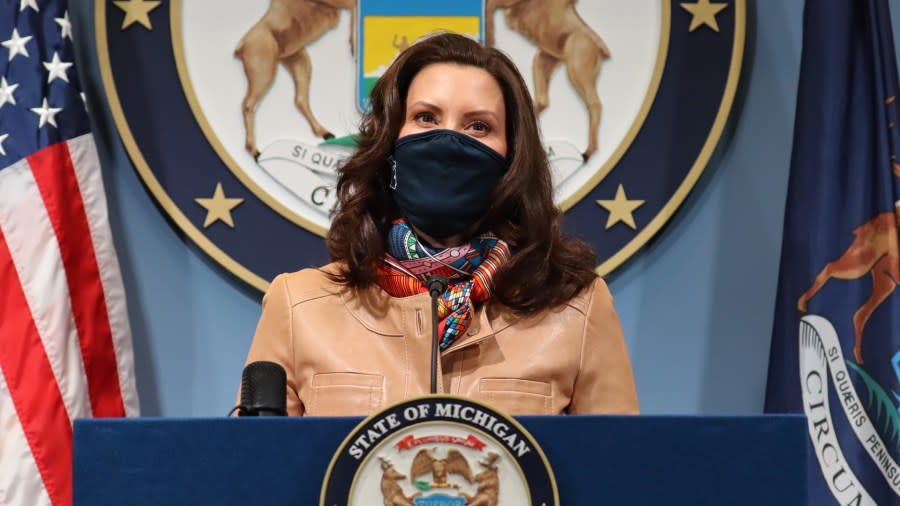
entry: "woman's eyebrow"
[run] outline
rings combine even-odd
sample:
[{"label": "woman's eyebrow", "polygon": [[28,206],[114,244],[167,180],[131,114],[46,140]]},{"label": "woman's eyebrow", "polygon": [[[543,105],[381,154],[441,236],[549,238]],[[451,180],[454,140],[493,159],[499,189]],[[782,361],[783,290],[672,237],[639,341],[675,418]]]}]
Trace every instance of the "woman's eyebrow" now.
[{"label": "woman's eyebrow", "polygon": [[499,121],[499,117],[498,114],[490,110],[484,109],[479,110],[471,111],[465,113],[463,117],[486,116],[484,115],[492,116],[495,120]]},{"label": "woman's eyebrow", "polygon": [[423,106],[432,109],[440,110],[440,107],[432,102],[425,100],[419,100],[408,106],[408,109],[411,109],[417,106]]}]

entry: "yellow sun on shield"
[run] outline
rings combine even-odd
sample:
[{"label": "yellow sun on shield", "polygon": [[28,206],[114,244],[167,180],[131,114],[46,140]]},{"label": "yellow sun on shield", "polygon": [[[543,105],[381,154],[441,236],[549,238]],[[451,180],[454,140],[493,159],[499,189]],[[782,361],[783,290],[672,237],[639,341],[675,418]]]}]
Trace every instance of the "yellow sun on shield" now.
[{"label": "yellow sun on shield", "polygon": [[411,3],[408,11],[402,13],[397,3],[381,6],[387,2],[370,0],[360,3],[360,28],[361,52],[359,64],[358,105],[361,110],[366,110],[368,97],[374,85],[400,51],[405,49],[423,37],[436,32],[450,31],[462,34],[477,40],[481,38],[483,12],[480,2],[475,3],[468,0],[462,0],[460,4],[473,4],[470,8],[460,9],[461,5],[445,6],[441,9],[429,2],[421,2]]}]

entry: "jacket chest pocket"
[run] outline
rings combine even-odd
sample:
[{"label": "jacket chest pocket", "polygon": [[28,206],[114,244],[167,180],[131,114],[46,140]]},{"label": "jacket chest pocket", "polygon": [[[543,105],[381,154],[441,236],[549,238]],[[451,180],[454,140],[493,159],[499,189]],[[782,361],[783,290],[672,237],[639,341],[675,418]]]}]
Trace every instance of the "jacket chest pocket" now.
[{"label": "jacket chest pocket", "polygon": [[552,387],[550,383],[542,381],[528,380],[516,378],[481,378],[478,382],[478,398],[510,415],[540,415],[553,413]]},{"label": "jacket chest pocket", "polygon": [[314,375],[312,381],[312,398],[306,412],[307,415],[353,416],[363,416],[371,414],[383,404],[384,380],[383,375],[360,373],[320,373]]}]

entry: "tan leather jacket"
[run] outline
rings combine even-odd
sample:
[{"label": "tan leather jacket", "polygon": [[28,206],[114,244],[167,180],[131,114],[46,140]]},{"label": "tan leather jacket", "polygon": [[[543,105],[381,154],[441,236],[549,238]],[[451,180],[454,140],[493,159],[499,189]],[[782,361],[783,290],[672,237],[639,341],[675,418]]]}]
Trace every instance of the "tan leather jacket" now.
[{"label": "tan leather jacket", "polygon": [[[349,290],[333,283],[320,270],[308,269],[276,277],[264,299],[262,314],[246,361],[268,360],[282,364],[287,374],[287,404],[289,415],[367,415],[387,405],[411,397],[428,394],[430,381],[431,308],[428,293],[395,299],[376,286],[363,290]],[[637,414],[638,404],[631,366],[611,296],[605,283],[599,277],[590,287],[563,306],[528,317],[518,317],[507,308],[489,302],[479,308],[470,329],[440,355],[438,391],[473,398],[511,414],[602,413]],[[333,264],[322,269],[335,269]]]}]

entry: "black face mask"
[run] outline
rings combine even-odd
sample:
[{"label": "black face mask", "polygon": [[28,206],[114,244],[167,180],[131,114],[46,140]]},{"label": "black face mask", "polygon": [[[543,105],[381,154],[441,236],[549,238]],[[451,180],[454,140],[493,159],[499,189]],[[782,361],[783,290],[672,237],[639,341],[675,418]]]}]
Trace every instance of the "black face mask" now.
[{"label": "black face mask", "polygon": [[395,201],[401,213],[414,227],[435,238],[445,238],[463,231],[483,216],[489,205],[488,198],[507,170],[508,164],[506,158],[486,145],[471,137],[451,130],[436,129],[399,138],[395,141],[391,182]]}]

